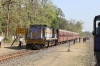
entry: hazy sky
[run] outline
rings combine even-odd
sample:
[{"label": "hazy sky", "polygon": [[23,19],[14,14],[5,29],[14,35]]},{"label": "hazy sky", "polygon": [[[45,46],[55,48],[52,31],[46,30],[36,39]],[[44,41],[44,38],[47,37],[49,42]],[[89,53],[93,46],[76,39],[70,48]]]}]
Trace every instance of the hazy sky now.
[{"label": "hazy sky", "polygon": [[93,22],[94,16],[99,15],[100,15],[100,0],[52,0],[55,5],[60,8],[61,8],[65,15],[65,17],[68,21],[69,20],[72,18],[72,19],[76,19],[77,21],[80,20],[84,21],[84,25],[82,26],[84,26],[83,31],[92,31],[93,29]]}]

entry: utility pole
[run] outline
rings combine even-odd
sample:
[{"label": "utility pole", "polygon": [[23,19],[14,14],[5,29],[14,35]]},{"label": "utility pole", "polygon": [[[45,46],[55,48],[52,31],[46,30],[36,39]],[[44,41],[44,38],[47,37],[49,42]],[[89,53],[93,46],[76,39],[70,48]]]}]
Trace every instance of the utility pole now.
[{"label": "utility pole", "polygon": [[67,52],[68,52],[72,51],[70,49],[70,41],[68,41],[68,48]]}]

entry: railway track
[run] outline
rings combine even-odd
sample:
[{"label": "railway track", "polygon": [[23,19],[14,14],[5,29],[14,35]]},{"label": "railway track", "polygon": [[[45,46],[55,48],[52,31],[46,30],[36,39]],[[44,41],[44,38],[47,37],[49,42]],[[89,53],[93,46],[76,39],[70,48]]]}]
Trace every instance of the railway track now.
[{"label": "railway track", "polygon": [[31,51],[33,50],[22,50],[20,51],[15,52],[8,54],[7,54],[0,56],[0,63],[14,58],[22,56],[33,53],[39,52],[39,50]]},{"label": "railway track", "polygon": [[[22,56],[27,55],[32,53],[36,53],[40,51],[41,50],[21,50],[16,52],[15,52],[3,55],[0,56],[0,63],[8,60],[16,58]],[[47,48],[42,48],[42,50],[45,50]],[[54,46],[51,46],[48,48],[52,47]],[[71,42],[71,44],[72,44],[72,43]]]},{"label": "railway track", "polygon": [[[30,54],[40,52],[38,51],[42,51],[41,50],[19,50],[21,51],[13,52],[8,54],[0,55],[0,63],[5,61],[13,59],[18,57],[23,56]],[[46,48],[42,48],[42,49],[43,50],[47,49]],[[51,45],[50,47],[52,47]]]}]

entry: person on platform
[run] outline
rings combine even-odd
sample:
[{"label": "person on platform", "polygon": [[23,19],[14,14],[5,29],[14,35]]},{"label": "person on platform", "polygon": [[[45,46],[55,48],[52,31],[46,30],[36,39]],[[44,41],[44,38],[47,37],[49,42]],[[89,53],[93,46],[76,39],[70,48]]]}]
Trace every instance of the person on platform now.
[{"label": "person on platform", "polygon": [[1,47],[2,36],[0,34],[0,49]]},{"label": "person on platform", "polygon": [[22,42],[22,36],[20,36],[19,41],[19,46],[18,46],[20,49],[23,43]]}]

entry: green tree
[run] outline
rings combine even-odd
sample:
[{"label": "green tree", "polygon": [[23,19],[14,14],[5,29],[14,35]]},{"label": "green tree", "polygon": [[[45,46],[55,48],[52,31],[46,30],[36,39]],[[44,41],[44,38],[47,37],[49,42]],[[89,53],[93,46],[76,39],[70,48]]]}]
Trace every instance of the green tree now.
[{"label": "green tree", "polygon": [[[2,0],[0,3],[1,3],[0,8],[1,6],[0,11],[0,24],[1,28],[0,29],[0,33],[1,31],[7,34],[6,35],[6,36],[16,34],[16,28],[21,27],[29,28],[30,24],[32,25],[36,24],[40,24],[44,25],[44,24],[50,27],[52,27],[58,29],[62,29],[76,32],[81,33],[82,31],[83,26],[81,25],[83,25],[83,21],[77,21],[73,19],[69,20],[67,20],[64,18],[65,16],[62,10],[53,4],[52,0]],[[74,30],[73,28],[74,26]]]},{"label": "green tree", "polygon": [[61,8],[59,8],[56,6],[54,6],[55,12],[56,10],[55,14],[55,18],[53,18],[51,25],[51,27],[58,29],[59,28],[63,28],[61,26],[63,23],[63,18],[65,17],[63,12],[62,12]]}]

